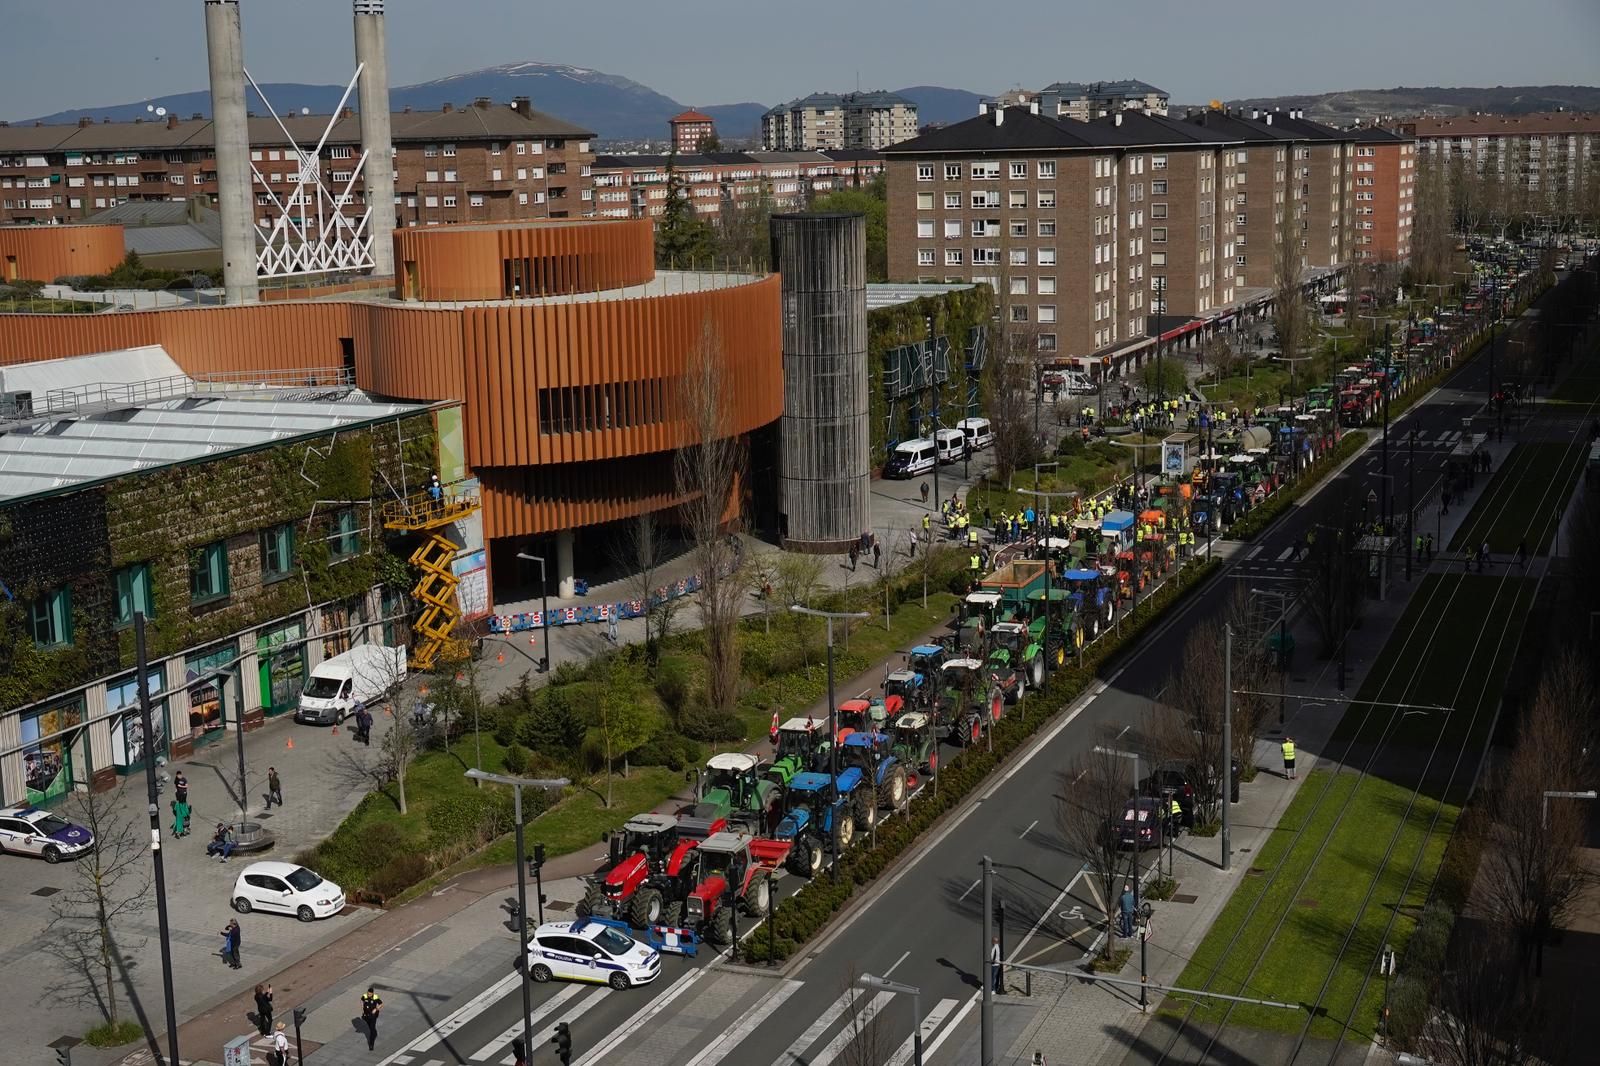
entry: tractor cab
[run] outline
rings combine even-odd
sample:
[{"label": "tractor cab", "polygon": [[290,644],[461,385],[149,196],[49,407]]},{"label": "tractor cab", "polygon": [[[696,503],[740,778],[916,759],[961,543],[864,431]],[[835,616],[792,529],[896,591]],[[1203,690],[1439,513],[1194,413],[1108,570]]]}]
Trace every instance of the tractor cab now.
[{"label": "tractor cab", "polygon": [[1028,600],[1035,619],[1030,626],[1031,639],[1043,646],[1045,656],[1057,668],[1065,662],[1065,649],[1070,642],[1071,612],[1070,592],[1065,588],[1053,586],[1045,589],[1036,589],[1028,594]]},{"label": "tractor cab", "polygon": [[766,915],[771,904],[771,885],[766,875],[773,869],[755,855],[754,841],[747,833],[719,832],[700,845],[700,879],[687,896],[684,918],[686,925],[700,932],[712,944],[725,945],[732,943],[734,927],[732,907],[738,906],[748,916],[758,919]]},{"label": "tractor cab", "polygon": [[1068,584],[1068,600],[1072,613],[1078,624],[1074,625],[1074,647],[1081,648],[1084,643],[1097,637],[1101,630],[1114,622],[1117,596],[1113,581],[1098,569],[1085,569],[1068,570],[1064,576]]},{"label": "tractor cab", "polygon": [[852,798],[864,781],[860,768],[851,767],[841,771],[836,780],[825,773],[807,772],[796,774],[790,783],[786,798],[786,812],[773,834],[773,839],[791,845],[787,860],[789,868],[808,877],[820,869],[823,853],[831,848],[836,832],[838,845],[846,849],[854,839],[855,819],[851,810]]},{"label": "tractor cab", "polygon": [[726,827],[726,822],[757,823],[772,802],[779,787],[775,782],[762,776],[760,759],[748,753],[730,752],[716,755],[708,760],[699,778],[696,804],[678,818],[682,834],[706,837]]},{"label": "tractor cab", "polygon": [[987,660],[991,679],[1002,690],[1007,702],[1014,703],[1021,699],[1029,686],[1039,687],[1043,684],[1044,661],[1042,644],[1036,641],[1029,625],[1016,621],[996,622],[991,631],[990,653]]},{"label": "tractor cab", "polygon": [[1133,542],[1136,517],[1132,512],[1124,510],[1116,510],[1107,514],[1101,521],[1101,530],[1110,550],[1120,553],[1128,549]]},{"label": "tractor cab", "polygon": [[988,666],[982,661],[974,658],[951,659],[943,665],[944,675],[941,681],[941,698],[938,706],[937,725],[941,735],[957,737],[963,744],[977,742],[989,722],[998,721],[1003,714],[1004,699],[1002,691],[990,681]]},{"label": "tractor cab", "polygon": [[920,707],[926,700],[930,686],[925,685],[921,675],[909,669],[902,669],[890,672],[886,675],[884,683],[884,702],[890,707],[898,706],[902,708]]},{"label": "tractor cab", "polygon": [[774,762],[766,769],[766,778],[781,786],[787,786],[795,775],[812,769],[825,761],[829,745],[825,723],[820,728],[814,719],[797,717],[784,722],[778,729]]},{"label": "tractor cab", "polygon": [[940,668],[947,656],[947,651],[943,646],[936,644],[921,644],[913,647],[908,654],[907,663],[908,669],[917,674],[925,687],[932,685],[940,673]]},{"label": "tractor cab", "polygon": [[841,742],[858,731],[867,730],[880,731],[886,727],[890,716],[886,701],[879,697],[846,700],[840,703],[837,710],[838,738]]},{"label": "tractor cab", "polygon": [[[938,741],[934,734],[934,723],[928,715],[918,712],[909,712],[895,721],[892,749],[897,759],[914,775],[920,772],[936,772],[938,765]],[[916,787],[913,779],[911,787]]]},{"label": "tractor cab", "polygon": [[897,810],[903,805],[906,793],[906,769],[899,761],[893,750],[891,736],[885,732],[871,732],[862,731],[852,733],[842,741],[840,751],[840,766],[857,768],[861,771],[864,779],[871,782],[876,790],[880,805],[892,811]]},{"label": "tractor cab", "polygon": [[971,654],[979,654],[983,649],[987,633],[998,620],[1002,597],[1001,592],[990,590],[978,590],[968,594],[960,606],[959,620],[956,629],[956,646],[960,651]]}]

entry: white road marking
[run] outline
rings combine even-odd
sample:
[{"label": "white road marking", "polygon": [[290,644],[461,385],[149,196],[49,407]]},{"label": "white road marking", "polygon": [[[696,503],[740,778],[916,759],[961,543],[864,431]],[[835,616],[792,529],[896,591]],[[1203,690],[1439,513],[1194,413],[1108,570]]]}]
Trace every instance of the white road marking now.
[{"label": "white road marking", "polygon": [[1019,835],[1019,839],[1026,836],[1033,828],[1037,826],[1038,820],[1036,819],[1026,828]]},{"label": "white road marking", "polygon": [[966,1002],[932,1043],[925,1046],[924,1051],[924,1062],[930,1061],[938,1050],[951,1034],[957,1031],[965,1018],[978,1004],[980,995],[974,994]]},{"label": "white road marking", "polygon": [[887,979],[897,967],[904,962],[909,955],[909,949],[898,958],[895,963],[888,968],[881,976]]},{"label": "white road marking", "polygon": [[809,1066],[828,1066],[844,1049],[861,1036],[864,1044],[872,1041],[870,1027],[872,1022],[894,997],[894,993],[880,992],[871,999],[819,1053],[805,1056]]},{"label": "white road marking", "polygon": [[591,1051],[578,1060],[578,1066],[588,1063],[599,1063],[604,1061],[604,1057],[635,1032],[647,1024],[684,992],[713,970],[710,965],[692,970],[679,980],[666,992],[652,1000],[648,1007],[633,1016],[619,1029]]},{"label": "white road marking", "polygon": [[512,989],[523,979],[520,972],[514,972],[489,987],[435,1025],[428,1031],[382,1061],[378,1066],[387,1066],[409,1061],[412,1055],[432,1048],[445,1037],[456,1031],[480,1015]]},{"label": "white road marking", "polygon": [[735,1027],[724,1034],[689,1062],[688,1066],[715,1066],[725,1058],[767,1018],[791,996],[803,986],[803,981],[785,981],[763,1000]]},{"label": "white road marking", "polygon": [[[930,1037],[955,1007],[958,1001],[954,999],[941,999],[922,1020],[920,1030],[923,1042],[927,1043]],[[907,1066],[915,1050],[915,1035],[907,1037],[905,1041],[889,1060],[887,1066]],[[926,1062],[927,1053],[923,1057]]]},{"label": "white road marking", "polygon": [[964,901],[965,898],[976,888],[982,883],[982,877],[974,881],[958,898],[958,902]]},{"label": "white road marking", "polygon": [[1297,550],[1297,546],[1291,545],[1278,555],[1275,561],[1278,563],[1282,563],[1288,560]]},{"label": "white road marking", "polygon": [[1258,545],[1246,554],[1243,561],[1251,561],[1263,552],[1265,549],[1264,545]]},{"label": "white road marking", "polygon": [[[553,994],[550,999],[534,1008],[529,1017],[531,1023],[536,1023],[577,995],[584,991],[584,985],[570,984]],[[513,1038],[522,1033],[523,1026],[520,1018],[516,1023],[469,1057],[475,1061],[486,1060],[498,1053],[503,1052]]]},{"label": "white road marking", "polygon": [[802,1056],[805,1050],[821,1036],[853,1002],[856,994],[854,989],[847,989],[830,1005],[792,1045],[776,1059],[772,1066],[792,1066],[796,1059]]}]

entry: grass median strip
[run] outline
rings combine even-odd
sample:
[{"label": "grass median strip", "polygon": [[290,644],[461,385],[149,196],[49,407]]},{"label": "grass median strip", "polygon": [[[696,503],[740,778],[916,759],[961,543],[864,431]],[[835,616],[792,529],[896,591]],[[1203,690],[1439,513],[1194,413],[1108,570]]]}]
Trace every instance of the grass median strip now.
[{"label": "grass median strip", "polygon": [[1541,554],[1549,548],[1558,524],[1554,516],[1566,506],[1588,453],[1576,443],[1537,442],[1518,444],[1494,476],[1451,542],[1451,550],[1472,550],[1487,541],[1493,553],[1513,553],[1525,539],[1530,554]]}]

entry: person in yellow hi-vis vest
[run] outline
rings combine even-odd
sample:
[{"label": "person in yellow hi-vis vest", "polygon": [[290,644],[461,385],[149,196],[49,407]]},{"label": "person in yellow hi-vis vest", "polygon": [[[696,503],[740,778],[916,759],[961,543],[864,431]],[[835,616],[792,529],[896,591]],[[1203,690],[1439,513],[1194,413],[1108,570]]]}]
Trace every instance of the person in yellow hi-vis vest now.
[{"label": "person in yellow hi-vis vest", "polygon": [[1295,780],[1295,766],[1296,760],[1294,738],[1286,736],[1281,746],[1286,779]]}]

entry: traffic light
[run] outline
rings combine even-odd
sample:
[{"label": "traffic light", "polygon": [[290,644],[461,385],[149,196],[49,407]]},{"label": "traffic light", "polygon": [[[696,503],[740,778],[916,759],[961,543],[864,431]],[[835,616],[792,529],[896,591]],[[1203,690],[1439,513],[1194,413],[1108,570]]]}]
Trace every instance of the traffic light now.
[{"label": "traffic light", "polygon": [[546,851],[544,843],[536,842],[533,848],[532,866],[536,871],[541,868],[545,859]]},{"label": "traffic light", "polygon": [[297,1031],[304,1025],[307,1015],[307,1008],[303,1007],[297,1007],[293,1009],[293,1022]]},{"label": "traffic light", "polygon": [[559,1061],[565,1066],[569,1066],[571,1059],[571,1041],[569,1025],[565,1022],[560,1022],[555,1027],[554,1035],[551,1042],[555,1047]]}]

